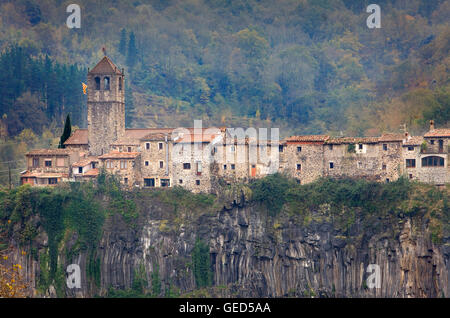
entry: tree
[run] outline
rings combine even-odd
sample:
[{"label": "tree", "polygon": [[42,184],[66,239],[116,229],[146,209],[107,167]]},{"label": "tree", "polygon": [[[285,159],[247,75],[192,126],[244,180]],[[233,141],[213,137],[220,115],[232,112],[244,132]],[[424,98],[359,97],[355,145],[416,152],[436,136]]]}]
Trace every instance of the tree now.
[{"label": "tree", "polygon": [[127,43],[126,39],[127,33],[125,28],[122,28],[121,33],[120,41],[119,46],[119,52],[124,56],[128,55],[127,54]]},{"label": "tree", "polygon": [[131,32],[129,36],[128,48],[127,55],[127,61],[126,61],[128,66],[132,67],[135,65],[137,57],[137,52],[136,41],[135,37],[134,32]]},{"label": "tree", "polygon": [[71,133],[71,128],[70,115],[68,114],[66,118],[63,134],[61,135],[60,142],[58,148],[65,148],[64,142],[70,137]]}]

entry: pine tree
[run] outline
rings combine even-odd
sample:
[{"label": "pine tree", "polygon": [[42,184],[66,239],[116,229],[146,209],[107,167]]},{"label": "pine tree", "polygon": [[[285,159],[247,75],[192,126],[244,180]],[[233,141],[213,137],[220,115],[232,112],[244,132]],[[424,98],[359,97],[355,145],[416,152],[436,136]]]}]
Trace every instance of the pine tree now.
[{"label": "pine tree", "polygon": [[135,37],[134,32],[131,32],[129,36],[128,48],[127,55],[127,65],[131,67],[133,67],[134,66],[136,62],[137,56],[136,40]]},{"label": "pine tree", "polygon": [[127,33],[125,29],[123,28],[122,27],[120,40],[119,47],[119,52],[124,56],[126,56],[127,52],[127,43],[126,39]]},{"label": "pine tree", "polygon": [[63,134],[61,135],[60,142],[58,148],[65,148],[64,143],[70,136],[71,134],[71,128],[70,115],[68,114],[66,118]]}]

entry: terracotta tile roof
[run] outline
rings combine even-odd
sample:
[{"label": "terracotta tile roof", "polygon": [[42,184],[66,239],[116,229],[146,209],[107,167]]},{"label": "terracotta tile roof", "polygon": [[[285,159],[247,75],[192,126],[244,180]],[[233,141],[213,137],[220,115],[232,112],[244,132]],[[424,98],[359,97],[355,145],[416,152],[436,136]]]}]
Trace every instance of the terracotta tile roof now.
[{"label": "terracotta tile roof", "polygon": [[99,169],[97,168],[93,169],[92,169],[88,171],[83,174],[82,175],[82,176],[87,177],[97,177],[99,173]]},{"label": "terracotta tile roof", "polygon": [[435,129],[428,132],[423,136],[425,137],[450,137],[450,129],[448,128],[444,128],[440,129]]},{"label": "terracotta tile roof", "polygon": [[21,174],[21,177],[26,177],[45,178],[67,178],[68,176],[68,174],[64,173],[52,173],[46,172],[44,173],[40,172],[36,172],[26,171],[25,173]]},{"label": "terracotta tile roof", "polygon": [[285,139],[285,142],[324,142],[328,139],[331,138],[327,135],[305,135],[301,136],[291,136]]},{"label": "terracotta tile roof", "polygon": [[83,158],[81,159],[77,162],[73,164],[72,163],[72,167],[83,167],[93,162],[98,162],[98,157],[96,157],[92,156],[94,157]]},{"label": "terracotta tile roof", "polygon": [[26,156],[31,155],[68,155],[71,153],[73,153],[73,151],[69,149],[61,149],[57,148],[59,149],[36,149],[32,150],[27,153],[26,152]]},{"label": "terracotta tile roof", "polygon": [[126,138],[122,138],[110,144],[113,146],[139,146],[140,144],[139,140],[137,139]]},{"label": "terracotta tile roof", "polygon": [[[125,134],[122,139],[128,142],[135,142],[140,139],[144,138],[150,134],[156,134],[160,133],[162,134],[166,134],[170,136],[176,128],[125,128]],[[88,145],[88,129],[77,129],[72,135],[72,136],[68,138],[64,144],[67,145]],[[193,133],[195,128],[184,128]],[[203,128],[200,130],[204,131],[211,128]]]},{"label": "terracotta tile roof", "polygon": [[66,145],[87,145],[88,143],[88,130],[86,129],[77,129],[77,130],[73,132],[71,136],[63,143]]},{"label": "terracotta tile roof", "polygon": [[187,134],[175,139],[174,140],[175,143],[192,143],[196,142],[209,143],[215,139],[218,135],[214,134]]},{"label": "terracotta tile roof", "polygon": [[122,75],[122,73],[118,67],[106,56],[104,56],[97,64],[93,69],[88,72],[91,74],[117,74]]},{"label": "terracotta tile roof", "polygon": [[325,141],[325,144],[336,144],[334,145],[341,144],[369,144],[378,143],[379,139],[378,137],[333,137]]},{"label": "terracotta tile roof", "polygon": [[386,133],[388,134],[383,134],[379,139],[380,142],[396,142],[403,141],[405,138],[404,134],[392,133]]},{"label": "terracotta tile roof", "polygon": [[142,141],[165,141],[166,136],[167,138],[167,140],[171,140],[171,135],[165,133],[155,132],[153,134],[153,132],[139,139]]},{"label": "terracotta tile roof", "polygon": [[408,146],[421,145],[423,143],[424,139],[422,136],[411,136],[410,138],[406,140],[403,144],[404,146]]},{"label": "terracotta tile roof", "polygon": [[114,151],[100,156],[97,158],[102,159],[134,159],[140,155],[140,153],[138,152],[122,152]]}]

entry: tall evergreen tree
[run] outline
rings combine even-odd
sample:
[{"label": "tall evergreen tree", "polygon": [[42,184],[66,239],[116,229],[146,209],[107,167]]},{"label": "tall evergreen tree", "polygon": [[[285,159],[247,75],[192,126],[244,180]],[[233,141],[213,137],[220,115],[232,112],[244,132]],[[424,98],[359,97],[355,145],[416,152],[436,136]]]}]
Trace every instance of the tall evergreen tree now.
[{"label": "tall evergreen tree", "polygon": [[137,57],[137,52],[136,41],[135,37],[134,32],[131,32],[129,36],[128,48],[127,55],[127,65],[131,67],[132,67],[135,65]]},{"label": "tall evergreen tree", "polygon": [[70,136],[71,134],[71,128],[70,115],[68,114],[66,118],[63,134],[61,135],[60,142],[58,148],[65,148],[64,143]]},{"label": "tall evergreen tree", "polygon": [[127,54],[127,41],[126,39],[127,33],[124,27],[123,29],[122,27],[120,40],[119,47],[119,52],[124,56],[128,55]]}]

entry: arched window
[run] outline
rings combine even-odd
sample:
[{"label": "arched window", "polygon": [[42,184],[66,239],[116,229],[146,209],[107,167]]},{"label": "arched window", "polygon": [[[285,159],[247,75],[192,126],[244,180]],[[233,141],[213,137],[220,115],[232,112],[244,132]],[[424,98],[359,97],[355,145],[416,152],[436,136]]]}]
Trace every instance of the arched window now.
[{"label": "arched window", "polygon": [[122,89],[122,77],[119,77],[119,91],[123,90]]},{"label": "arched window", "polygon": [[104,77],[104,90],[110,90],[110,78],[108,77]]},{"label": "arched window", "polygon": [[430,156],[422,158],[422,167],[443,167],[444,165],[444,158],[436,156]]},{"label": "arched window", "polygon": [[95,77],[95,88],[96,90],[100,90],[100,79],[99,77]]}]

